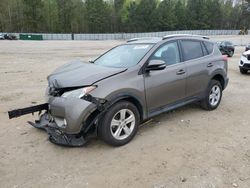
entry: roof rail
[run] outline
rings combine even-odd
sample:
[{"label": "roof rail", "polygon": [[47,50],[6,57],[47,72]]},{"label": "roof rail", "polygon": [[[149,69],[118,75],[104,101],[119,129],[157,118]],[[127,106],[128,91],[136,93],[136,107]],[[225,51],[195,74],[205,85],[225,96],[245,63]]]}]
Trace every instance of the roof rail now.
[{"label": "roof rail", "polygon": [[162,39],[158,37],[142,37],[140,38],[134,38],[127,40],[127,43],[136,41],[147,40],[156,40],[160,39],[158,40]]},{"label": "roof rail", "polygon": [[163,37],[163,40],[172,38],[177,37],[193,37],[207,39],[209,40],[210,38],[207,36],[198,35],[186,34],[174,34],[172,35],[167,35]]}]

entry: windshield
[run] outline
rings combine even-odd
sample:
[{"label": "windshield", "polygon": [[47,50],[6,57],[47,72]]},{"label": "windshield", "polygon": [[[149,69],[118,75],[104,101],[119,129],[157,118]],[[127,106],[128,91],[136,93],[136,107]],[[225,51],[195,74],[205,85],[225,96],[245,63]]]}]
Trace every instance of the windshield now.
[{"label": "windshield", "polygon": [[125,44],[127,45],[123,45],[116,47],[97,59],[95,60],[94,64],[95,64],[108,67],[121,68],[126,68],[131,67],[139,63],[139,62],[144,56],[151,48],[154,45],[150,44]]}]

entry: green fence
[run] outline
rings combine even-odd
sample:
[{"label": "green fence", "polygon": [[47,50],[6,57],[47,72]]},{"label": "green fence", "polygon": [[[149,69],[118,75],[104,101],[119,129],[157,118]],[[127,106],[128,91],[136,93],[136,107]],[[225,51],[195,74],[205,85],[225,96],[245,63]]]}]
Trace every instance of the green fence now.
[{"label": "green fence", "polygon": [[43,40],[43,36],[39,34],[20,34],[19,36],[20,40]]}]

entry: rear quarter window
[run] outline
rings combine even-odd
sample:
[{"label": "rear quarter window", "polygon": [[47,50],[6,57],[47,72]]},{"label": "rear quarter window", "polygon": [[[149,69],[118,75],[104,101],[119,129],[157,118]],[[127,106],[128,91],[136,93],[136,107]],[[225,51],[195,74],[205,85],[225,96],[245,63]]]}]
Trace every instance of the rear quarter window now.
[{"label": "rear quarter window", "polygon": [[222,54],[218,47],[216,46],[214,46],[214,53],[212,54],[217,55],[222,55]]},{"label": "rear quarter window", "polygon": [[184,56],[184,60],[186,61],[198,58],[203,57],[203,52],[202,48],[201,43],[200,41],[192,40],[183,40],[181,41],[183,56]]},{"label": "rear quarter window", "polygon": [[214,44],[210,42],[203,42],[204,46],[205,44],[206,51],[207,49],[208,54],[212,54],[214,48]]},{"label": "rear quarter window", "polygon": [[201,43],[202,49],[204,56],[208,55],[209,54],[207,49],[204,44],[205,43]]}]

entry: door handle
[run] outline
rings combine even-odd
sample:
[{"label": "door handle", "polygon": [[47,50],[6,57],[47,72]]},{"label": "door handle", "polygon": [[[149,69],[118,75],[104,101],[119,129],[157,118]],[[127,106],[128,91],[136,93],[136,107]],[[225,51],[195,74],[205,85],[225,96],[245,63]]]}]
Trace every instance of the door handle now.
[{"label": "door handle", "polygon": [[177,70],[176,74],[179,75],[185,74],[185,71],[182,69],[178,71]]},{"label": "door handle", "polygon": [[210,63],[206,66],[209,67],[213,67],[213,63]]}]

